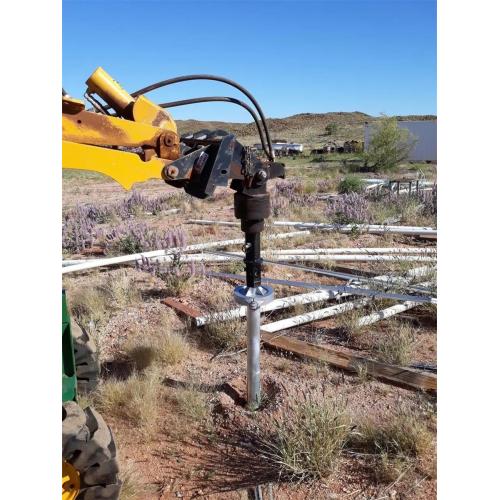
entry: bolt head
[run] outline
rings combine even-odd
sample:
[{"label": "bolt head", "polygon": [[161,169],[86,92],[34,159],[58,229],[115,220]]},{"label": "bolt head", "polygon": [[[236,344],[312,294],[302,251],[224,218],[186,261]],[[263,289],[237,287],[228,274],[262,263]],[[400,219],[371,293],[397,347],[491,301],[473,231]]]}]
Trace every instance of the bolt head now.
[{"label": "bolt head", "polygon": [[169,166],[167,169],[167,175],[172,178],[178,177],[177,176],[179,172],[178,168],[174,166]]}]

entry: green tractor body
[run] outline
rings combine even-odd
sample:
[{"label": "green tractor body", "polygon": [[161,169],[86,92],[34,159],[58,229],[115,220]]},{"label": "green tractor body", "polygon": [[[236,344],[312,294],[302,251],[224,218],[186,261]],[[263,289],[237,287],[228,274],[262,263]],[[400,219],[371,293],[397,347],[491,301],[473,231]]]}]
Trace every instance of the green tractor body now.
[{"label": "green tractor body", "polygon": [[75,361],[73,341],[71,329],[71,323],[67,305],[65,289],[62,292],[62,401],[77,401],[77,381]]},{"label": "green tractor body", "polygon": [[64,289],[62,295],[62,500],[119,500],[121,485],[115,442],[111,430],[99,413],[89,406],[84,409],[78,405],[78,387],[85,392],[95,387],[97,372],[97,358],[88,335],[74,322],[72,332],[71,319],[68,308]]}]

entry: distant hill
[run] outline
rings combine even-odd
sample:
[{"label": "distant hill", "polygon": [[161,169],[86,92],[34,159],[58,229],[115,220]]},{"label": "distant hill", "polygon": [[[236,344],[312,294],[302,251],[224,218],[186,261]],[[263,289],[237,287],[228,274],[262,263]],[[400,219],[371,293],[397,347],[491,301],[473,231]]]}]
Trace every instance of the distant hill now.
[{"label": "distant hill", "polygon": [[[350,140],[363,140],[364,132],[364,122],[374,122],[379,118],[357,111],[352,112],[303,113],[284,118],[267,118],[272,139],[279,138],[302,143],[310,147],[319,146],[331,139]],[[222,129],[235,134],[246,145],[255,143],[259,140],[255,123],[236,123],[216,121],[177,120],[178,127],[181,134],[206,129]],[[410,115],[406,116],[397,116],[397,120],[433,120],[438,118],[434,115]],[[330,136],[325,133],[325,127],[332,122],[338,124],[339,132],[336,136]]]}]

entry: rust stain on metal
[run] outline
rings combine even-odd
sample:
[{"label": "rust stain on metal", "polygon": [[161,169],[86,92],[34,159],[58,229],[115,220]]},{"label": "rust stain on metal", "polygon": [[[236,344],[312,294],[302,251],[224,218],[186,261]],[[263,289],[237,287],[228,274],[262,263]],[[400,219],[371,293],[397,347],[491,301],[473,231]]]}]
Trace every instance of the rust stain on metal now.
[{"label": "rust stain on metal", "polygon": [[[180,157],[179,138],[176,133],[148,125],[114,118],[99,114],[84,111],[74,114],[64,114],[63,127],[63,137],[67,140],[91,145],[106,146],[140,147],[153,151],[160,158],[174,160]],[[65,130],[64,119],[68,125]]]},{"label": "rust stain on metal", "polygon": [[165,122],[170,122],[172,121],[170,117],[162,110],[159,110],[155,117],[154,118],[151,122],[153,126],[162,127]]}]

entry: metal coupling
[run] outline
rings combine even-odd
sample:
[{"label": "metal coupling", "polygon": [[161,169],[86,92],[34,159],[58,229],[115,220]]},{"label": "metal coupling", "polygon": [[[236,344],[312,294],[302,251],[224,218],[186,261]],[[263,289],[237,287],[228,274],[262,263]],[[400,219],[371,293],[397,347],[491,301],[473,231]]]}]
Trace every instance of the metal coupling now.
[{"label": "metal coupling", "polygon": [[249,287],[245,285],[235,287],[234,292],[234,297],[236,302],[241,305],[246,305],[256,309],[262,305],[272,301],[274,298],[274,291],[272,287],[265,285],[261,285],[257,287]]}]

